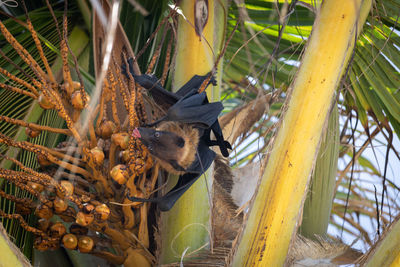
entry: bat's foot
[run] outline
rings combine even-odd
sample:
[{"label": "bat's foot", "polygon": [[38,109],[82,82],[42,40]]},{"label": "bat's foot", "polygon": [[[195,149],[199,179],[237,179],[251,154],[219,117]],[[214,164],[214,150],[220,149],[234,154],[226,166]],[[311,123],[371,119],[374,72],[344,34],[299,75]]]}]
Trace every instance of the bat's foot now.
[{"label": "bat's foot", "polygon": [[215,77],[216,73],[212,74],[212,71],[210,71],[206,76],[206,77],[211,76],[211,78],[209,82],[209,84],[212,84],[214,86],[218,85],[217,84],[216,78]]},{"label": "bat's foot", "polygon": [[[130,58],[127,60],[128,64],[129,72],[133,75],[134,71],[133,73],[133,58]],[[121,68],[121,70],[122,74],[123,74],[128,77],[127,67],[125,63],[122,63]]]},{"label": "bat's foot", "polygon": [[[136,77],[140,77],[144,75],[136,75],[134,71],[133,64],[134,66],[134,59],[132,58],[130,58],[127,60],[129,72],[135,80],[136,79],[138,78]],[[127,65],[124,63],[122,63],[121,67],[121,71],[129,80],[129,76],[127,70]]]},{"label": "bat's foot", "polygon": [[230,149],[231,151],[232,148],[229,142],[224,140],[209,140],[206,142],[208,146],[219,146],[221,154],[225,157],[227,157],[229,156],[229,152],[228,149]]},{"label": "bat's foot", "polygon": [[158,125],[158,124],[166,119],[165,116],[151,123],[146,124],[141,127],[153,127]]}]

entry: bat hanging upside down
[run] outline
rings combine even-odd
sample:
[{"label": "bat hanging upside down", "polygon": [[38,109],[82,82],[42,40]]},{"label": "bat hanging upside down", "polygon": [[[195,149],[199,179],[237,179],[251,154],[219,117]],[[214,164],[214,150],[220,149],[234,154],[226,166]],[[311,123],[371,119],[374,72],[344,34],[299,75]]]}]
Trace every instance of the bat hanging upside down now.
[{"label": "bat hanging upside down", "polygon": [[156,157],[161,167],[167,171],[167,172],[180,175],[185,173],[189,167],[194,162],[199,140],[199,132],[190,126],[184,124],[173,122],[162,122],[157,129],[143,128],[137,128],[133,131],[133,135],[137,138],[141,139],[142,143],[147,147],[152,155]]},{"label": "bat hanging upside down", "polygon": [[[147,199],[127,197],[133,201],[157,202],[160,210],[165,211],[169,210],[179,198],[210,166],[216,155],[209,147],[218,145],[224,157],[230,156],[228,150],[232,147],[223,137],[221,128],[218,121],[218,117],[223,108],[221,102],[209,103],[205,92],[198,93],[199,88],[208,75],[202,76],[196,75],[175,93],[169,92],[163,88],[156,77],[149,75],[135,75],[132,66],[132,59],[128,59],[129,70],[136,82],[146,89],[152,96],[155,103],[161,107],[166,113],[162,118],[144,127],[135,128],[133,135],[141,140],[158,162],[167,172],[180,175],[177,185],[162,197]],[[214,135],[216,140],[211,140],[211,131]],[[212,76],[210,83],[217,84]],[[125,65],[122,69],[126,72]]]}]

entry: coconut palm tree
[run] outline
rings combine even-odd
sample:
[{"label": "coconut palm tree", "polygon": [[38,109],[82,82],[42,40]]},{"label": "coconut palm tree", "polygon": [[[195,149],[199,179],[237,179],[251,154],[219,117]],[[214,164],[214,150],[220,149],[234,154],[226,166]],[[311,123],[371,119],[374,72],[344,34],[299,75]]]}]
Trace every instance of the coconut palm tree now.
[{"label": "coconut palm tree", "polygon": [[[174,265],[185,259],[186,265],[221,265],[228,263],[237,266],[278,266],[308,257],[329,257],[337,264],[341,255],[350,256],[350,263],[361,254],[335,240],[333,233],[342,233],[341,238],[358,239],[358,247],[363,249],[362,264],[395,264],[398,253],[396,236],[398,211],[396,198],[398,185],[390,175],[389,166],[399,159],[395,141],[399,132],[400,106],[398,101],[399,77],[399,26],[400,2],[396,0],[364,1],[280,1],[188,1],[180,1],[177,15],[171,16],[170,10],[176,8],[165,1],[127,1],[122,3],[120,20],[137,60],[138,68],[145,72],[148,66],[154,65],[152,72],[158,77],[167,77],[166,87],[176,90],[195,74],[205,74],[215,66],[218,85],[207,92],[213,102],[221,98],[226,107],[221,121],[226,138],[233,144],[230,163],[234,174],[255,168],[260,180],[252,200],[241,208],[246,212],[245,220],[234,216],[238,198],[231,199],[231,189],[218,178],[218,165],[192,186],[168,213],[154,214],[158,230],[150,236],[157,262]],[[93,28],[90,8],[84,0],[68,3],[69,45],[76,55],[86,91],[95,90],[95,66],[99,51],[91,58],[90,32]],[[44,110],[29,96],[3,89],[1,93],[0,115],[57,128],[66,126],[55,110]],[[43,44],[44,51],[54,73],[60,72],[62,66],[58,46],[59,38],[54,28],[54,22],[47,8],[28,3],[29,16]],[[0,66],[12,74],[28,80],[34,73],[17,55],[14,48],[6,42],[3,33],[0,37],[2,56]],[[54,133],[41,134],[39,138],[29,139],[22,128],[3,120],[0,125],[0,132],[18,142],[28,140],[47,147],[54,147],[64,139],[62,135]],[[41,58],[25,25],[1,13],[2,22],[35,59]],[[5,228],[28,257],[32,256],[32,236],[21,228],[16,220],[4,220]],[[10,158],[16,158],[26,166],[36,170],[39,166],[34,153],[1,145],[2,153]],[[25,199],[27,193],[10,183],[4,183],[2,191]],[[23,8],[2,6],[4,12],[25,22]],[[303,245],[339,253],[317,256],[302,249]],[[19,213],[11,202],[1,197],[2,212]],[[82,254],[67,250],[75,265],[83,263]],[[54,15],[62,25],[63,6],[54,5]],[[11,160],[3,159],[0,166],[4,169],[16,168]],[[383,164],[377,160],[381,145],[385,147]],[[41,263],[52,255],[35,252]],[[24,219],[31,225],[35,225],[35,217],[29,216]],[[227,237],[220,228],[229,229],[234,235]],[[244,186],[241,194],[255,189]],[[58,250],[58,260],[66,254]],[[229,181],[229,168],[223,175]],[[3,74],[1,84],[8,78]],[[381,257],[390,253],[394,257]],[[367,157],[368,146],[372,152]],[[261,167],[254,167],[259,162]]]}]

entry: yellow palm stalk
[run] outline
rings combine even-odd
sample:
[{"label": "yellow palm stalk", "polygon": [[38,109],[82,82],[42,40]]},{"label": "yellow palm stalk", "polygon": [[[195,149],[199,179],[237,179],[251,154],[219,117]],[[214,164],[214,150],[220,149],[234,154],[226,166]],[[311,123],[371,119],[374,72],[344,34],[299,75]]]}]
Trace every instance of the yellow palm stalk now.
[{"label": "yellow palm stalk", "polygon": [[364,23],[371,6],[371,1],[351,0],[328,0],[323,3],[315,21],[312,33],[296,78],[292,86],[292,91],[288,108],[277,136],[266,167],[245,228],[236,251],[233,257],[233,266],[280,266],[284,264],[292,237],[295,235],[302,212],[302,205],[307,192],[307,186],[317,153],[322,131],[330,109],[340,77],[354,46],[355,38]]},{"label": "yellow palm stalk", "polygon": [[[224,37],[224,29],[226,14],[227,1],[213,1],[215,0],[203,1],[185,0],[180,2],[179,6],[183,14],[179,18],[178,30],[177,51],[173,84],[174,89],[177,90],[195,75],[206,75],[213,67]],[[181,257],[188,256],[205,247],[210,248],[210,242],[211,231],[210,222],[210,212],[209,193],[212,185],[211,178],[211,173],[209,170],[205,175],[201,176],[195,184],[183,195],[169,212],[161,214],[161,248],[160,263],[167,263],[179,261]],[[208,98],[213,101],[219,100],[219,92],[218,88],[210,86],[207,90]],[[202,18],[196,32],[195,27],[195,8],[197,11],[198,17]],[[173,186],[176,182],[177,177],[175,177],[169,184]],[[216,17],[214,13],[220,13]],[[201,22],[205,22],[202,26]]]},{"label": "yellow palm stalk", "polygon": [[367,267],[378,266],[392,266],[390,267],[400,266],[400,239],[398,238],[400,234],[400,222],[398,218],[388,229],[377,243],[371,248],[366,257],[363,261],[362,265]]},{"label": "yellow palm stalk", "polygon": [[3,266],[27,267],[28,267],[32,266],[31,265],[24,255],[21,252],[8,237],[8,235],[6,231],[3,227],[2,223],[0,223],[0,248],[1,254],[0,265]]}]

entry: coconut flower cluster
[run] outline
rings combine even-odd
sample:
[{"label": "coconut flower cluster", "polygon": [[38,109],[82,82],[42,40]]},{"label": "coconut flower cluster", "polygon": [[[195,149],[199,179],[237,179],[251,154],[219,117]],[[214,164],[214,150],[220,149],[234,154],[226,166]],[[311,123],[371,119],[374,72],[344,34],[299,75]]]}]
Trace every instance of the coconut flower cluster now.
[{"label": "coconut flower cluster", "polygon": [[[131,75],[127,77],[121,73],[121,65],[125,63],[128,55],[114,53],[101,88],[100,99],[91,100],[85,89],[79,69],[75,64],[76,80],[72,79],[68,56],[77,62],[67,42],[67,17],[65,11],[61,28],[49,4],[60,40],[59,48],[63,64],[61,82],[57,80],[43,51],[42,45],[26,11],[26,27],[30,32],[40,56],[40,65],[8,30],[0,20],[0,32],[20,57],[32,70],[34,75],[23,79],[0,67],[0,73],[8,78],[6,82],[0,84],[0,88],[33,98],[44,109],[56,110],[58,114],[65,122],[66,128],[54,128],[24,121],[5,116],[0,116],[0,121],[25,128],[26,134],[33,140],[45,131],[56,133],[66,136],[66,141],[53,148],[42,146],[30,141],[17,141],[0,132],[0,143],[5,145],[34,153],[41,169],[34,169],[24,166],[18,159],[2,156],[2,160],[13,162],[14,169],[0,169],[0,177],[34,196],[34,200],[30,198],[19,198],[0,190],[0,197],[16,203],[16,211],[11,214],[0,210],[0,217],[18,220],[22,227],[36,236],[34,246],[39,250],[57,249],[61,246],[71,250],[78,250],[82,253],[89,253],[102,257],[115,264],[149,266],[154,258],[150,253],[147,215],[149,210],[149,203],[133,202],[126,197],[148,198],[154,190],[158,176],[158,170],[146,148],[130,134],[134,128],[146,123],[147,119],[141,88],[136,85]],[[33,213],[38,217],[37,225],[28,225],[23,216]],[[148,70],[154,66],[156,54]],[[113,247],[113,253],[107,248]]]}]

